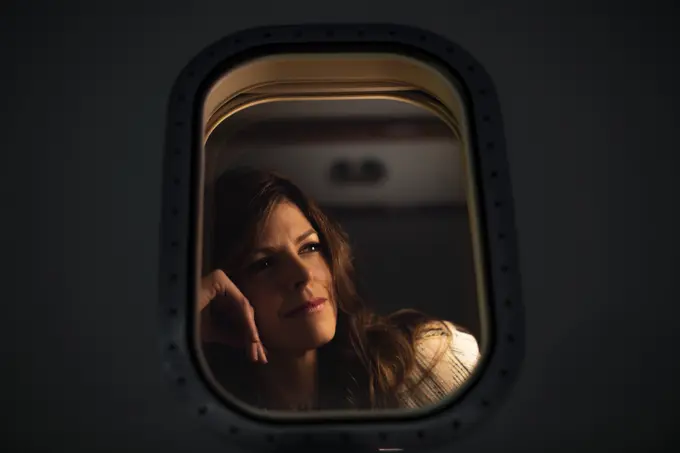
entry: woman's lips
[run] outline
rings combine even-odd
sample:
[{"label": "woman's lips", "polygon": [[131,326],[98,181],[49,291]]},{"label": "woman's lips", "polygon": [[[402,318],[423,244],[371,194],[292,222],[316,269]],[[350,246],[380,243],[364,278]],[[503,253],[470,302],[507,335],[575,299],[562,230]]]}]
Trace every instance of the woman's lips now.
[{"label": "woman's lips", "polygon": [[320,311],[323,307],[327,300],[328,299],[322,298],[316,298],[305,303],[285,313],[283,317],[291,317],[305,315],[313,313]]}]

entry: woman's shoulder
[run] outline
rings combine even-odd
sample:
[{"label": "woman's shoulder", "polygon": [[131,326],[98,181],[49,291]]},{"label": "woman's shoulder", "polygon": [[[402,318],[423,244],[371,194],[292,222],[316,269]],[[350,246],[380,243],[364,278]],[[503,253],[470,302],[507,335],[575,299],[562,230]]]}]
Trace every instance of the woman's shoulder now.
[{"label": "woman's shoulder", "polygon": [[407,390],[402,395],[403,404],[408,407],[420,407],[435,403],[449,395],[463,385],[473,372],[480,358],[479,346],[474,336],[464,331],[448,321],[433,321],[424,325],[415,341],[415,365],[407,379]]},{"label": "woman's shoulder", "polygon": [[416,340],[416,356],[418,360],[427,362],[436,361],[441,355],[441,359],[459,361],[468,368],[474,368],[479,359],[480,352],[478,343],[474,336],[470,334],[448,321],[436,321],[427,323],[421,333]]}]

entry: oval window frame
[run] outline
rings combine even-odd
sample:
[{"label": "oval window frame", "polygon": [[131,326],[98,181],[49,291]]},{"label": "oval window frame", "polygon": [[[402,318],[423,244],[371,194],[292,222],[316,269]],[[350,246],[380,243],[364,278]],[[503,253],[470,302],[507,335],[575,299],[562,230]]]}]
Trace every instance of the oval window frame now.
[{"label": "oval window frame", "polygon": [[[168,118],[164,161],[160,256],[160,328],[165,370],[174,390],[198,415],[234,442],[260,447],[290,445],[302,442],[330,445],[342,444],[372,448],[391,446],[405,448],[414,444],[438,444],[451,441],[465,432],[501,401],[510,389],[522,363],[524,348],[524,312],[522,304],[513,204],[500,109],[492,81],[481,65],[460,47],[430,32],[410,27],[379,25],[317,25],[262,27],[237,33],[218,42],[203,51],[183,69],[172,90]],[[476,191],[482,250],[488,313],[488,343],[476,378],[455,400],[414,416],[346,416],[331,420],[314,420],[291,417],[287,420],[257,420],[226,405],[206,386],[199,370],[200,364],[191,345],[195,285],[200,261],[196,255],[200,241],[199,213],[201,209],[202,151],[205,138],[205,100],[217,79],[247,62],[274,55],[311,54],[405,55],[437,70],[460,93],[467,120],[468,146]]]}]

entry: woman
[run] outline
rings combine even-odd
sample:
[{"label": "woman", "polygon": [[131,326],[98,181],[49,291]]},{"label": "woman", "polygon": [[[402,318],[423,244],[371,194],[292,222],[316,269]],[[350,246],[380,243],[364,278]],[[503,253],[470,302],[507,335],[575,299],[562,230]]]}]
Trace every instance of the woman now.
[{"label": "woman", "polygon": [[227,171],[216,183],[212,271],[202,279],[199,301],[203,347],[210,371],[224,389],[241,400],[258,408],[277,410],[414,408],[430,405],[447,396],[468,378],[479,358],[476,340],[450,323],[437,321],[413,310],[403,310],[386,317],[378,316],[367,309],[355,290],[350,250],[345,234],[292,182],[275,174],[249,169]]}]

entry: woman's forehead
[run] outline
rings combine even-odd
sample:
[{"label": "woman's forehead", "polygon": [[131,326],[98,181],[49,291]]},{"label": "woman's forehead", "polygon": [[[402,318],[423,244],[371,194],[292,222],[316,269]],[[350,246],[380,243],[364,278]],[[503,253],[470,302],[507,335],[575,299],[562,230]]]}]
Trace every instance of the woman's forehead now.
[{"label": "woman's forehead", "polygon": [[259,242],[286,240],[297,237],[313,228],[309,220],[297,205],[287,200],[283,200],[275,205],[267,217],[264,219],[256,239]]}]

